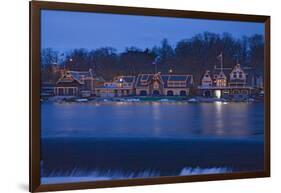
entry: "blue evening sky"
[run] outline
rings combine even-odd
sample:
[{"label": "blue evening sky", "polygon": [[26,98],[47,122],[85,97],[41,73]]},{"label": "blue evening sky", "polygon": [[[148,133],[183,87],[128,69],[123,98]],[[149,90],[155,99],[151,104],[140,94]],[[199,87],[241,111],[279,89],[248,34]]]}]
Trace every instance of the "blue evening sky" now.
[{"label": "blue evening sky", "polygon": [[248,36],[255,34],[264,34],[264,23],[242,22],[195,19],[177,18],[146,16],[140,16],[94,13],[76,12],[64,11],[42,10],[41,15],[41,44],[42,48],[52,48],[55,50],[62,52],[77,48],[93,49],[108,46],[116,48],[119,52],[124,50],[127,47],[133,46],[144,49],[145,48],[150,48],[155,45],[160,45],[160,43],[163,38],[167,38],[170,43],[175,46],[177,42],[183,39],[189,38],[196,34],[207,31],[221,34],[225,32],[231,33],[234,37],[239,38],[245,35]]}]

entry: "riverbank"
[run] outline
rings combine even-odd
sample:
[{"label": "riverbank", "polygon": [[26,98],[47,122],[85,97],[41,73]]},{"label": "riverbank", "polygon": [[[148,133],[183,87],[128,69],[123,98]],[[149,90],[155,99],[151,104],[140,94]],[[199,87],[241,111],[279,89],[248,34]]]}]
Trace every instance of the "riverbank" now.
[{"label": "riverbank", "polygon": [[132,97],[96,97],[82,98],[71,96],[55,96],[44,99],[41,99],[41,102],[179,102],[198,103],[203,102],[207,103],[218,102],[262,102],[263,98],[250,98],[233,99],[217,98],[197,97],[184,97],[178,96],[148,97],[144,96]]}]

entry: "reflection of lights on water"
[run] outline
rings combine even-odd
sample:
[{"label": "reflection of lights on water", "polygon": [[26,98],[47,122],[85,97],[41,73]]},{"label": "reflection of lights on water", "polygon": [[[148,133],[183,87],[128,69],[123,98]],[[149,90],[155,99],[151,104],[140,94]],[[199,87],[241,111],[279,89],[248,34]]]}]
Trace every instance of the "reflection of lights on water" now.
[{"label": "reflection of lights on water", "polygon": [[[192,134],[202,136],[211,136],[224,137],[233,136],[238,137],[256,135],[256,128],[251,127],[254,121],[264,121],[261,119],[250,119],[257,114],[256,109],[248,109],[253,106],[246,103],[239,103],[227,102],[217,99],[217,101],[206,103],[189,104],[184,102],[175,101],[171,102],[162,102],[155,99],[155,101],[141,101],[133,102],[125,98],[121,99],[117,98],[116,101],[109,99],[105,102],[101,100],[95,100],[84,103],[69,102],[53,103],[44,103],[44,108],[47,108],[47,111],[43,113],[43,119],[45,129],[43,132],[51,133],[56,132],[61,136],[61,131],[71,135],[84,135],[84,131],[96,136],[95,132],[119,134],[137,135],[166,136],[164,135],[189,136]],[[81,126],[79,121],[83,121],[87,116],[92,118]],[[49,113],[50,109],[46,104],[50,105],[55,110],[54,113]],[[259,124],[263,124],[258,122],[258,128],[261,127],[259,133],[263,134],[263,128]],[[50,130],[50,125],[55,128]],[[181,104],[187,104],[179,108]],[[175,128],[170,130],[170,126]],[[70,111],[76,114],[68,113]],[[77,127],[76,131],[73,126]],[[190,127],[183,127],[188,125]],[[133,130],[130,128],[137,128]],[[176,111],[180,112],[175,114]]]},{"label": "reflection of lights on water", "polygon": [[219,135],[223,135],[225,133],[224,128],[225,130],[224,125],[223,115],[222,108],[223,102],[219,101],[216,101],[215,104],[215,109],[216,109],[215,113],[216,117],[215,124],[215,134]]},{"label": "reflection of lights on water", "polygon": [[154,121],[155,119],[157,123],[161,118],[161,116],[160,103],[152,103],[153,107],[152,110],[152,114]]},{"label": "reflection of lights on water", "polygon": [[123,105],[127,103],[124,102],[116,102],[117,105]]},{"label": "reflection of lights on water", "polygon": [[[204,104],[202,108],[202,116],[203,134],[209,134],[217,136],[225,136],[229,135],[234,136],[244,136],[249,135],[250,131],[248,127],[244,127],[249,124],[248,114],[247,113],[249,106],[245,103],[235,103],[223,101],[215,101],[214,103]],[[212,106],[215,108],[207,109]]]},{"label": "reflection of lights on water", "polygon": [[152,107],[152,113],[151,115],[153,119],[153,127],[154,133],[155,135],[159,135],[161,132],[161,124],[162,126],[161,121],[162,123],[161,118],[161,104],[158,102],[153,102],[152,105],[153,109]]},{"label": "reflection of lights on water", "polygon": [[222,105],[223,104],[228,104],[228,102],[216,101],[215,100],[215,104],[218,106]]},{"label": "reflection of lights on water", "polygon": [[151,103],[153,104],[151,105],[155,106],[159,106],[161,103],[157,101]]},{"label": "reflection of lights on water", "polygon": [[155,127],[154,130],[155,134],[157,135],[161,134],[161,128],[159,127]]}]

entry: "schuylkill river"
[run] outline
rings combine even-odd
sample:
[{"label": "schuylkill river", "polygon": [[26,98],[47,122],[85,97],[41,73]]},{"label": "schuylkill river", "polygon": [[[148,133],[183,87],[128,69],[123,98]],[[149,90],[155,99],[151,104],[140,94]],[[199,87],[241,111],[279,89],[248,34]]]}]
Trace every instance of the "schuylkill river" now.
[{"label": "schuylkill river", "polygon": [[263,170],[263,161],[264,113],[263,103],[228,103],[216,102],[212,103],[158,102],[137,102],[61,103],[41,102],[41,142],[42,146],[41,153],[41,184],[89,181],[154,177],[237,172]]}]

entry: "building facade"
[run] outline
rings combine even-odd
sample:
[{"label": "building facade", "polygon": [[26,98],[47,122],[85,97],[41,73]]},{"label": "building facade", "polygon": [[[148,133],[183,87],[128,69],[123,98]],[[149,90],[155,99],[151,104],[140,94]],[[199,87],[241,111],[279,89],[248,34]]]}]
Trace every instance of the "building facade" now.
[{"label": "building facade", "polygon": [[207,70],[202,76],[201,83],[198,87],[199,94],[206,97],[225,98],[231,97],[232,98],[246,98],[251,94],[255,93],[258,86],[255,81],[253,81],[256,77],[253,72],[251,68],[242,68],[240,64],[236,64],[233,68],[215,68],[211,71]]},{"label": "building facade", "polygon": [[103,97],[117,97],[130,96],[135,95],[135,91],[134,86],[135,88],[135,83],[136,77],[134,76],[117,76],[116,78],[115,76],[112,82],[106,82],[102,85],[98,86],[95,88],[95,92],[96,96]]},{"label": "building facade", "polygon": [[161,73],[158,73],[154,74],[138,74],[135,86],[136,91],[136,95],[141,96],[188,96],[190,92],[190,89],[193,85],[193,76],[191,75],[162,75]]},{"label": "building facade", "polygon": [[[54,95],[61,96],[68,96],[89,97],[93,96],[100,97],[115,97],[138,96],[189,96],[194,87],[193,75],[187,74],[163,74],[159,73],[151,74],[139,74],[136,76],[115,76],[111,82],[105,82],[102,77],[97,77],[93,71],[90,68],[89,71],[64,71],[61,77],[52,88]],[[241,66],[240,64],[236,64],[233,68],[216,68],[216,66],[211,70],[206,70],[203,75],[200,82],[196,88],[196,93],[199,96],[221,98],[245,98],[262,90],[263,88],[263,81],[262,76],[258,76],[253,73],[253,69]],[[48,93],[50,89],[48,90],[41,90],[45,97],[53,96]]]},{"label": "building facade", "polygon": [[56,83],[54,89],[54,95],[61,96],[82,96],[87,97],[92,95],[94,90],[95,84],[95,76],[92,70],[91,69],[88,71],[65,71],[63,72],[61,77]]}]

